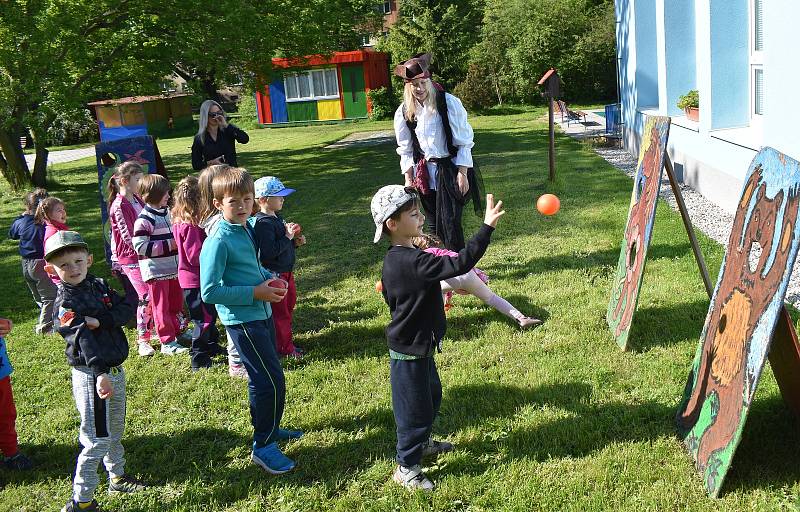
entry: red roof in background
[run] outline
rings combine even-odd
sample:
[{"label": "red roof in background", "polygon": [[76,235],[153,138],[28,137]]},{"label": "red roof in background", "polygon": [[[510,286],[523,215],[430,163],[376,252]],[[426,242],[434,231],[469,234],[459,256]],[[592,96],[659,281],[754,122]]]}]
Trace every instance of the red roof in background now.
[{"label": "red roof in background", "polygon": [[340,52],[336,52],[330,56],[320,55],[314,55],[302,57],[286,58],[273,58],[271,63],[275,66],[284,68],[317,66],[322,65],[356,63],[375,60],[384,60],[388,61],[388,57],[387,53],[364,50],[355,50],[357,51]]},{"label": "red roof in background", "polygon": [[176,94],[172,95],[165,95],[143,96],[135,96],[122,98],[97,101],[88,103],[89,106],[114,105],[131,104],[142,103],[146,102],[166,99],[170,98],[190,96],[189,94]]},{"label": "red roof in background", "polygon": [[544,84],[551,76],[552,75],[556,73],[556,71],[554,68],[550,68],[538,82],[538,85],[544,85]]}]

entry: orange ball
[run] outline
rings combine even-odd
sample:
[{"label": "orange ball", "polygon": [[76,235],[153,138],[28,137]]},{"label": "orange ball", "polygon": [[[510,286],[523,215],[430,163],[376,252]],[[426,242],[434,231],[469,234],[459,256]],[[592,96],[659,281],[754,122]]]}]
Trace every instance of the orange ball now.
[{"label": "orange ball", "polygon": [[383,289],[382,281],[381,280],[377,280],[375,284],[375,288],[376,292],[381,293]]},{"label": "orange ball", "polygon": [[538,198],[536,206],[538,211],[542,214],[548,216],[556,214],[560,208],[560,201],[558,197],[552,194],[543,194]]}]

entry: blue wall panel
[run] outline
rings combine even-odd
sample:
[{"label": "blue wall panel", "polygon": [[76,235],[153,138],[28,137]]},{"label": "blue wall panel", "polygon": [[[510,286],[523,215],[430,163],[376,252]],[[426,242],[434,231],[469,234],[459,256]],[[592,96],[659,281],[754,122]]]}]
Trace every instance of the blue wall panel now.
[{"label": "blue wall panel", "polygon": [[635,22],[635,47],[636,61],[635,84],[638,108],[658,106],[658,66],[657,43],[656,0],[635,0],[634,6]]},{"label": "blue wall panel", "polygon": [[711,81],[712,129],[745,126],[749,121],[749,38],[748,27],[749,21],[748,0],[710,0],[711,26]]},{"label": "blue wall panel", "polygon": [[284,88],[282,79],[278,79],[271,83],[269,87],[270,100],[270,104],[272,115],[272,123],[277,123],[288,122],[288,114]]},{"label": "blue wall panel", "polygon": [[677,107],[678,97],[693,89],[697,89],[696,71],[695,0],[669,0],[664,2],[664,21],[666,72],[666,110],[669,115],[674,116],[684,115],[683,111]]}]

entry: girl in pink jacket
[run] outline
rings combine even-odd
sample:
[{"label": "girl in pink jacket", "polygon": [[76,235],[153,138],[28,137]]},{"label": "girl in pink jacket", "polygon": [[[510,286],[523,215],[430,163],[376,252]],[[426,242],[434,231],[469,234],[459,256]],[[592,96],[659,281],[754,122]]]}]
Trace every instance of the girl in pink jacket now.
[{"label": "girl in pink jacket", "polygon": [[200,204],[200,190],[197,177],[188,176],[179,182],[174,191],[174,205],[171,212],[173,225],[172,229],[178,252],[178,279],[193,325],[190,350],[192,370],[195,371],[212,366],[211,356],[227,354],[227,350],[219,344],[219,333],[216,325],[217,313],[215,307],[202,301],[200,290],[200,254],[206,235],[204,229],[199,226]]},{"label": "girl in pink jacket", "polygon": [[[42,244],[46,244],[47,240],[58,231],[69,230],[69,228],[66,224],[67,216],[65,205],[63,201],[56,197],[50,197],[46,198],[40,202],[36,210],[35,219],[37,223],[45,225],[45,232]],[[55,274],[48,274],[52,282],[57,285],[60,281],[59,277]]]},{"label": "girl in pink jacket", "polygon": [[[522,328],[532,328],[542,324],[541,320],[524,315],[507,301],[493,292],[487,285],[489,280],[485,273],[477,268],[473,268],[470,272],[441,282],[442,293],[446,295],[445,310],[449,309],[450,304],[449,300],[453,292],[460,294],[472,294],[490,306],[512,319]],[[443,248],[443,245],[439,239],[431,235],[424,234],[414,239],[414,245],[427,252],[442,257],[458,257],[458,253]]]},{"label": "girl in pink jacket", "polygon": [[137,162],[129,161],[121,164],[107,184],[112,251],[122,271],[126,275],[136,291],[139,300],[136,314],[139,356],[152,356],[155,351],[150,343],[153,332],[153,324],[147,284],[142,279],[137,254],[132,241],[135,221],[144,207],[144,202],[137,194],[140,180],[143,175],[143,168]]}]

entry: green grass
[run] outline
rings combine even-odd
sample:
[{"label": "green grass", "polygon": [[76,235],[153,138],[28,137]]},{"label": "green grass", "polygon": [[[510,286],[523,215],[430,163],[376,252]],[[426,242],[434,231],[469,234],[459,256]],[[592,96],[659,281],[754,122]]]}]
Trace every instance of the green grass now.
[{"label": "green grass", "polygon": [[[728,510],[793,508],[798,500],[800,441],[795,420],[785,408],[770,369],[765,372],[721,500],[708,499],[690,460],[675,435],[673,418],[690,367],[708,304],[679,216],[661,203],[632,337],[633,351],[621,354],[607,330],[604,317],[630,197],[631,181],[576,141],[558,136],[558,183],[547,184],[547,134],[540,108],[515,115],[473,118],[477,144],[475,151],[488,189],[505,201],[507,211],[480,266],[492,279],[491,288],[524,311],[547,319],[544,327],[525,333],[472,297],[456,297],[444,350],[437,358],[444,387],[443,407],[435,431],[458,447],[429,468],[438,488],[432,496],[412,495],[390,483],[394,442],[384,330],[389,310],[374,289],[386,244],[373,245],[369,200],[379,186],[401,181],[393,144],[325,151],[322,146],[353,131],[390,128],[390,123],[364,123],[251,131],[251,144],[239,147],[241,163],[258,176],[275,173],[298,192],[287,200],[286,217],[301,223],[310,243],[299,252],[297,275],[300,298],[296,313],[296,342],[310,351],[306,359],[287,368],[288,402],[283,424],[307,431],[305,438],[289,444],[286,452],[300,464],[293,474],[272,478],[249,462],[250,429],[245,382],[228,378],[225,366],[193,375],[186,357],[141,359],[132,352],[128,362],[128,410],[125,443],[129,470],[152,483],[153,488],[137,496],[107,497],[102,486],[97,496],[107,507],[122,511],[193,510],[261,511],[266,510]],[[0,312],[16,322],[9,340],[22,448],[37,462],[37,470],[22,475],[1,471],[0,510],[56,510],[69,498],[78,426],[61,339],[32,335],[36,312],[21,277],[15,243],[0,243],[0,278],[4,284]],[[51,191],[67,201],[70,225],[84,233],[96,255],[102,255],[94,162],[86,160],[54,167]],[[162,140],[159,147],[174,182],[190,171],[189,138]],[[562,212],[548,219],[535,213],[535,198],[546,190],[562,197]],[[18,210],[19,196],[0,188],[0,228],[6,229]],[[700,241],[713,276],[718,270],[724,249],[701,235]],[[474,232],[481,220],[465,215],[465,231]],[[94,270],[105,277],[108,271],[101,257]]]}]

